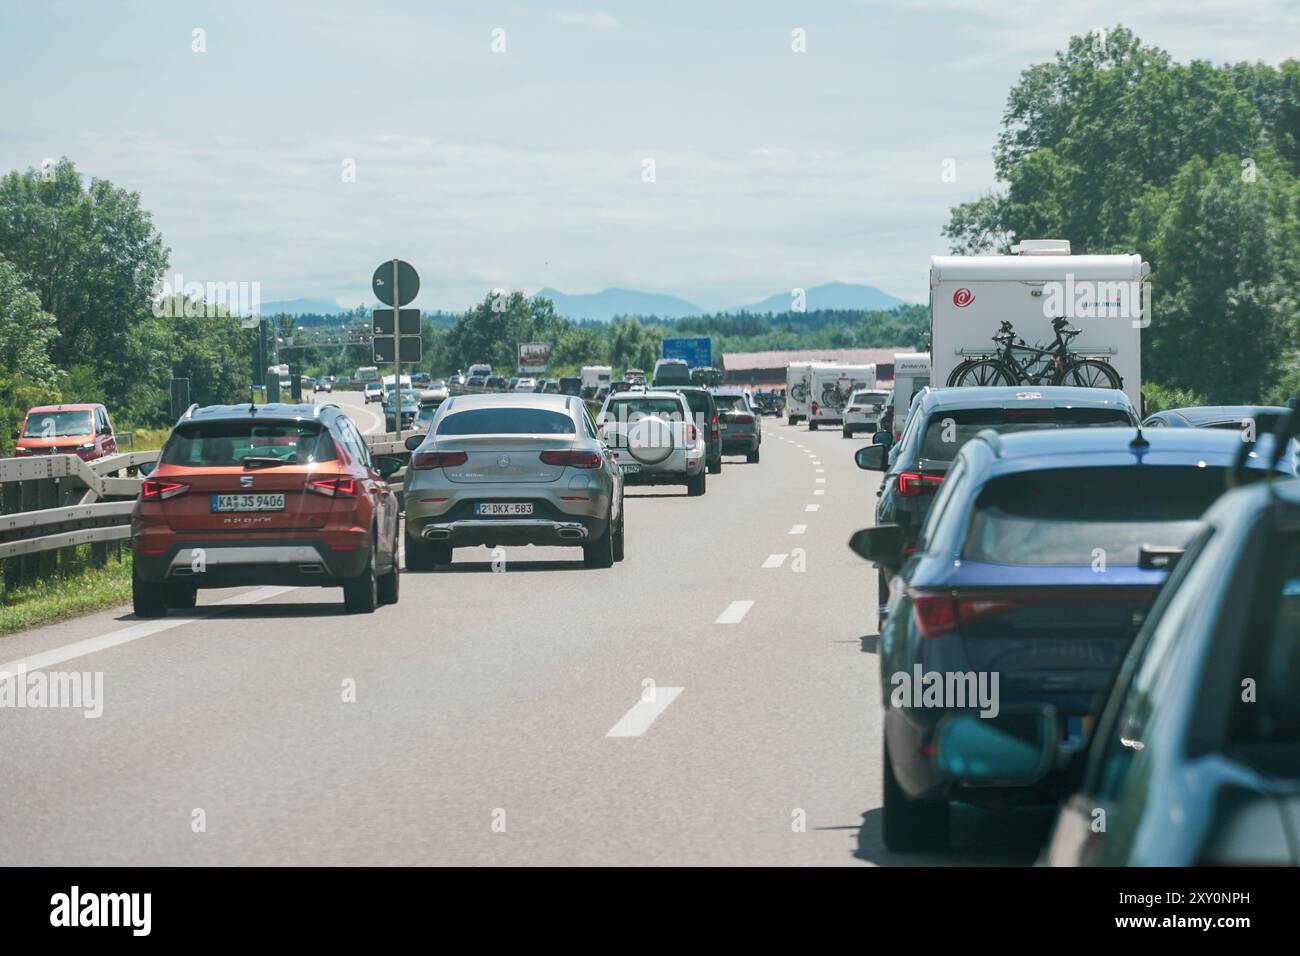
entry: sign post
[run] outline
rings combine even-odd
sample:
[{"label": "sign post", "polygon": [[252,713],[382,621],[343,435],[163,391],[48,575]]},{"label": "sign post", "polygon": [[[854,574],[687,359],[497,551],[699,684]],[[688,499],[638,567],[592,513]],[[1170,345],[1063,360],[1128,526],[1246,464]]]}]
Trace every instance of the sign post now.
[{"label": "sign post", "polygon": [[393,308],[375,310],[372,317],[372,352],[376,366],[392,362],[394,369],[394,429],[397,441],[401,440],[402,426],[401,419],[403,407],[401,369],[403,362],[418,363],[421,359],[420,310],[402,308],[416,297],[420,284],[418,274],[410,264],[394,257],[390,262],[380,264],[372,278],[372,288],[379,301]]}]

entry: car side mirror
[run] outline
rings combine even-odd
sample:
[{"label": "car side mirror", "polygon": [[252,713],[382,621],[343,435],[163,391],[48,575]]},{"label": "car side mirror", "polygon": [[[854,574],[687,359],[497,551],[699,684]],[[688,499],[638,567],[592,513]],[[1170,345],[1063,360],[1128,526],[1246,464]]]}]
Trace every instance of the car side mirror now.
[{"label": "car side mirror", "polygon": [[390,477],[402,468],[404,464],[402,460],[394,456],[381,455],[374,458],[373,463],[376,471],[385,479]]},{"label": "car side mirror", "polygon": [[16,441],[20,439],[20,431],[14,430],[11,435],[12,440]]},{"label": "car side mirror", "polygon": [[998,712],[995,698],[989,710],[957,714],[944,719],[940,724],[937,735],[936,763],[941,772],[952,779],[980,785],[1028,785],[1042,779],[1055,765],[1058,733],[1055,709],[1049,706],[1028,710]]},{"label": "car side mirror", "polygon": [[855,454],[855,462],[859,468],[865,470],[886,471],[886,447],[882,444],[873,444],[861,447]]},{"label": "car side mirror", "polygon": [[893,570],[902,566],[903,530],[900,525],[886,524],[860,530],[854,533],[849,541],[850,549],[861,557],[884,568]]},{"label": "car side mirror", "polygon": [[403,443],[405,448],[409,451],[414,451],[418,449],[423,442],[426,436],[423,432],[406,437]]}]

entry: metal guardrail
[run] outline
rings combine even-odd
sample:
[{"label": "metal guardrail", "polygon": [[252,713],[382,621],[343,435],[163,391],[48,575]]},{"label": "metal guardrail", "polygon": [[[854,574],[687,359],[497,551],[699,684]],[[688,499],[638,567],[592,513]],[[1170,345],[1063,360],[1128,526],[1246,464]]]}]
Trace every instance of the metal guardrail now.
[{"label": "metal guardrail", "polygon": [[[0,580],[7,589],[55,574],[60,563],[75,561],[78,547],[91,544],[91,564],[102,567],[111,551],[119,557],[123,542],[130,539],[130,517],[140,492],[139,465],[157,461],[158,451],[122,453],[87,463],[73,454],[0,459]],[[366,437],[373,455],[410,456],[406,448],[392,433]],[[404,469],[390,478],[390,485],[400,496]]]}]

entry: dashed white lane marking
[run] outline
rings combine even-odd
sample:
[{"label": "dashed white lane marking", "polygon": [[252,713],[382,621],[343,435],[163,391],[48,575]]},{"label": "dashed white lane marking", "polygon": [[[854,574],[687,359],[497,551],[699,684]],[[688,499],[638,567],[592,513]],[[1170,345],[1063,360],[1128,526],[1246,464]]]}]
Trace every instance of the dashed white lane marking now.
[{"label": "dashed white lane marking", "polygon": [[826,478],[819,478],[815,479],[815,483],[817,483],[821,484],[826,482]]},{"label": "dashed white lane marking", "polygon": [[682,692],[682,687],[657,687],[648,692],[612,727],[605,737],[638,737],[644,734],[654,722]]},{"label": "dashed white lane marking", "polygon": [[806,525],[798,524],[792,526],[788,533],[791,535],[803,535],[806,531]]},{"label": "dashed white lane marking", "polygon": [[816,460],[811,463],[815,466],[820,466],[821,462]]},{"label": "dashed white lane marking", "polygon": [[819,504],[808,504],[805,509],[806,512],[815,512],[819,510],[820,506]]},{"label": "dashed white lane marking", "polygon": [[817,468],[815,473],[819,474],[823,474],[825,470],[824,468]]},{"label": "dashed white lane marking", "polygon": [[771,569],[780,568],[784,563],[789,554],[783,553],[774,553],[769,555],[762,565],[762,569]]},{"label": "dashed white lane marking", "polygon": [[751,600],[737,600],[728,605],[714,622],[718,624],[739,624],[753,606],[755,602]]},{"label": "dashed white lane marking", "polygon": [[258,603],[295,590],[295,587],[274,586],[259,588],[247,594],[238,595],[215,602],[187,615],[141,622],[119,630],[32,655],[0,665],[0,680],[8,680],[18,669],[29,671],[54,665],[127,643],[212,616],[204,612],[207,608]]},{"label": "dashed white lane marking", "polygon": [[824,495],[826,490],[822,489],[817,489],[812,493],[816,496]]}]

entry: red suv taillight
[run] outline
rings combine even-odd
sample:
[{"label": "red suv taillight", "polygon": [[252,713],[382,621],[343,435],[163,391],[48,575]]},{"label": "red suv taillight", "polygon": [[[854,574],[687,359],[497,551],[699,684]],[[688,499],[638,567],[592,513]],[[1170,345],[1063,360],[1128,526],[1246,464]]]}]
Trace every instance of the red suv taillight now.
[{"label": "red suv taillight", "polygon": [[186,483],[174,482],[161,479],[145,479],[141,485],[141,498],[146,501],[153,500],[166,500],[182,494],[189,490],[190,486]]},{"label": "red suv taillight", "polygon": [[334,497],[348,497],[355,496],[356,490],[355,480],[349,476],[328,476],[313,480],[308,483],[308,490],[321,494]]},{"label": "red suv taillight", "polygon": [[687,435],[687,442],[692,444],[696,441],[697,433],[696,425],[688,424],[686,433]]},{"label": "red suv taillight", "polygon": [[711,416],[711,431],[712,437],[716,440],[719,434],[719,418],[716,413]]},{"label": "red suv taillight", "polygon": [[754,416],[747,414],[737,414],[732,419],[733,424],[753,424],[754,420]]},{"label": "red suv taillight", "polygon": [[544,451],[539,455],[542,462],[551,465],[590,469],[598,468],[602,462],[601,456],[596,452],[555,450],[557,451]]},{"label": "red suv taillight", "polygon": [[412,467],[418,470],[441,468],[464,464],[467,460],[467,454],[463,452],[417,452],[412,456],[411,463]]},{"label": "red suv taillight", "polygon": [[897,483],[898,493],[903,496],[911,497],[934,492],[943,481],[943,476],[929,475],[918,473],[903,472],[898,475]]}]

